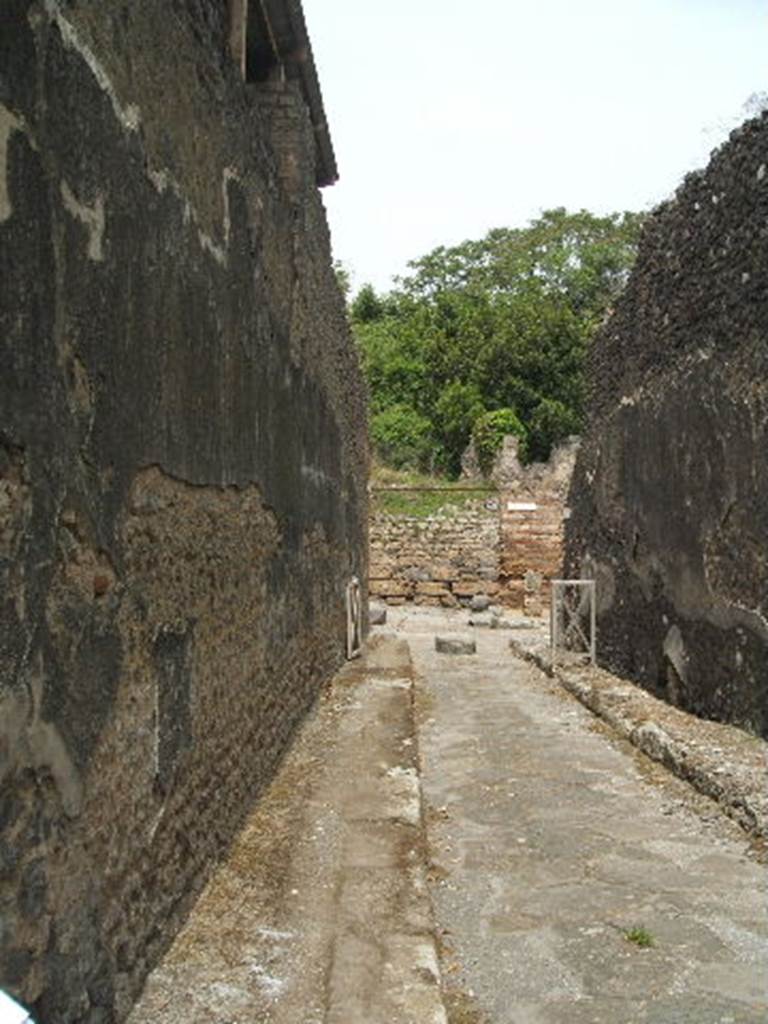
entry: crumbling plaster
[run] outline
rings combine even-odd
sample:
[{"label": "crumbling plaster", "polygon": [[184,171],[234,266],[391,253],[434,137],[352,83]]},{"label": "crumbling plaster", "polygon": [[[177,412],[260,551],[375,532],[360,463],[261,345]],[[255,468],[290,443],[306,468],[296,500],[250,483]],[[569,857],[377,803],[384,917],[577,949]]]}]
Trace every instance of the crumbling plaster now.
[{"label": "crumbling plaster", "polygon": [[768,118],[761,116],[738,129],[702,171],[688,177],[674,197],[651,216],[642,237],[637,265],[614,313],[599,333],[590,354],[591,421],[577,464],[570,499],[574,511],[566,537],[569,572],[598,578],[598,653],[605,666],[636,679],[652,691],[689,710],[764,734],[768,728],[768,363],[768,312],[766,281],[768,262]]},{"label": "crumbling plaster", "polygon": [[[7,1],[0,44],[0,437],[0,938],[0,981],[48,1023],[102,1022],[121,1018],[289,742],[293,729],[345,652],[344,587],[351,576],[367,578],[367,448],[363,385],[331,263],[327,226],[316,185],[311,125],[295,88],[265,90],[246,85],[229,51],[224,13],[193,0],[167,5]],[[290,183],[280,170],[285,152],[296,156]]]}]

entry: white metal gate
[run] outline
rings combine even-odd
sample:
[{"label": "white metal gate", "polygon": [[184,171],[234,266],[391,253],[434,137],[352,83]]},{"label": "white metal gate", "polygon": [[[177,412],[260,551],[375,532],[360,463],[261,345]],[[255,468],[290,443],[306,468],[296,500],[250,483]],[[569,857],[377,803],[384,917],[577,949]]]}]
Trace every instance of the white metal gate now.
[{"label": "white metal gate", "polygon": [[347,658],[351,659],[360,655],[362,640],[362,612],[360,583],[357,577],[353,577],[347,585],[346,590],[346,644]]},{"label": "white metal gate", "polygon": [[553,668],[564,655],[586,655],[592,665],[596,662],[596,596],[594,580],[551,580],[550,631],[551,663]]}]

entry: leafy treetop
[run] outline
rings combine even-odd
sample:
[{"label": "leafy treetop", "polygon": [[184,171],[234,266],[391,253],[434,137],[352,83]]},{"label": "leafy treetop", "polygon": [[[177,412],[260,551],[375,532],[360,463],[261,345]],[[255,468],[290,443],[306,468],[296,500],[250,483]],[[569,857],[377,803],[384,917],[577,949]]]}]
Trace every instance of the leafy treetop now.
[{"label": "leafy treetop", "polygon": [[411,272],[388,294],[378,295],[370,284],[364,285],[349,306],[371,395],[371,437],[380,456],[391,465],[456,474],[475,425],[485,414],[505,410],[505,415],[491,420],[498,426],[513,416],[521,431],[521,448],[529,459],[546,459],[553,444],[580,429],[583,413],[583,368],[586,346],[625,284],[634,260],[643,215],[623,212],[600,217],[583,210],[572,214],[560,208],[546,211],[525,228],[495,228],[482,239],[436,249],[409,264]]}]

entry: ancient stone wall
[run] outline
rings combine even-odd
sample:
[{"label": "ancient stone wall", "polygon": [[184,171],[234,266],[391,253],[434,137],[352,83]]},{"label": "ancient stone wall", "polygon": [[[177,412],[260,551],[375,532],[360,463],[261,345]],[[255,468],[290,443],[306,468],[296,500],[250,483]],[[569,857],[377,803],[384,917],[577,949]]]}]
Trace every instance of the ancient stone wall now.
[{"label": "ancient stone wall", "polygon": [[560,573],[562,564],[564,521],[568,513],[565,503],[579,440],[573,438],[554,451],[549,462],[524,466],[519,463],[517,438],[508,437],[496,465],[493,478],[499,489],[492,497],[446,505],[433,515],[419,516],[373,511],[370,529],[370,594],[397,605],[406,601],[451,607],[469,601],[474,594],[484,593],[505,604],[539,615],[548,592],[547,581]]},{"label": "ancient stone wall", "polygon": [[568,490],[579,445],[579,438],[572,438],[555,448],[548,462],[522,466],[517,459],[517,438],[508,437],[497,463],[496,476],[502,492],[500,505],[501,557],[500,571],[505,603],[520,608],[530,614],[541,614],[548,600],[549,581],[562,574],[564,526],[570,512],[566,504]]},{"label": "ancient stone wall", "polygon": [[701,172],[688,176],[676,195],[650,218],[641,242],[638,261],[622,299],[592,347],[589,371],[591,394],[590,426],[578,461],[570,500],[573,510],[567,537],[568,571],[597,578],[598,647],[600,662],[686,709],[768,735],[768,273],[768,116],[764,115],[738,129]]},{"label": "ancient stone wall", "polygon": [[493,595],[498,592],[499,548],[498,501],[495,497],[490,499],[473,499],[458,505],[448,505],[429,516],[405,515],[377,512],[372,516],[370,530],[370,594],[391,604],[403,604],[407,599],[419,604],[453,607],[479,593]]},{"label": "ancient stone wall", "polygon": [[325,215],[316,185],[314,139],[301,90],[292,79],[248,86],[228,47],[227,5],[185,0],[132,2],[4,0],[0,36],[0,840],[0,982],[47,1024],[104,1023],[123,1016],[202,883],[271,773],[303,713],[344,656],[344,587],[351,575],[367,578],[367,456],[363,388],[331,264]]}]

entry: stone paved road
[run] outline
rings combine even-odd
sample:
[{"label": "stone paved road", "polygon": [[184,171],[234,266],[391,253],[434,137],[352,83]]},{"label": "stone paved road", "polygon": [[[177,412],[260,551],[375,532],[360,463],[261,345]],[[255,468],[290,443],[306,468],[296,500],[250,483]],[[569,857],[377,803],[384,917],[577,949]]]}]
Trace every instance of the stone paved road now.
[{"label": "stone paved road", "polygon": [[[150,981],[128,1024],[550,1024],[764,1024],[768,1019],[768,930],[765,867],[757,863],[743,834],[717,807],[613,737],[589,712],[537,670],[510,655],[507,633],[476,630],[477,656],[437,655],[433,637],[447,629],[469,633],[465,613],[390,610],[390,626],[376,632],[363,660],[349,665],[324,691],[278,773]],[[654,944],[642,949],[624,936],[632,928],[644,928]]]},{"label": "stone paved road", "polygon": [[[409,641],[415,665],[422,781],[427,813],[433,900],[442,948],[442,967],[451,1021],[526,1024],[764,1024],[768,1019],[768,898],[765,867],[757,862],[744,835],[711,803],[613,737],[590,713],[536,669],[508,655],[508,633],[467,629],[465,615],[415,610],[390,612],[390,620]],[[446,628],[475,636],[478,655],[453,657],[435,653],[434,634]],[[644,949],[625,936],[639,928],[654,944]]]}]

